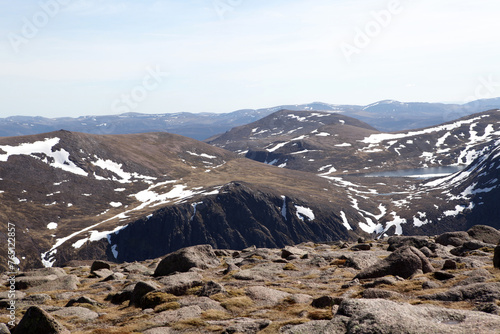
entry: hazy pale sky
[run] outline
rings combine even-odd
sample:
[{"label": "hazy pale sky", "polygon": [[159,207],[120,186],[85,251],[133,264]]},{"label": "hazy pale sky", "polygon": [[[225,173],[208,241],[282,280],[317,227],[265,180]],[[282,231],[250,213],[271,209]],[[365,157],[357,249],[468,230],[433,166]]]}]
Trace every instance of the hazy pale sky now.
[{"label": "hazy pale sky", "polygon": [[238,109],[268,107],[317,101],[338,104],[367,104],[386,98],[407,102],[463,102],[476,98],[500,97],[500,2],[496,0],[172,0],[24,0],[20,1],[0,0],[0,116],[25,115],[50,117],[115,114],[128,111],[146,113],[195,112],[230,112]]}]

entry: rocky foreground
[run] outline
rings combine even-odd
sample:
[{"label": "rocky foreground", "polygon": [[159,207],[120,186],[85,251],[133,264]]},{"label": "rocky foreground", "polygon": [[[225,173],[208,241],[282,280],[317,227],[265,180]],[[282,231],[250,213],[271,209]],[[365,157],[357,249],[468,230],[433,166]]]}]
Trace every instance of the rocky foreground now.
[{"label": "rocky foreground", "polygon": [[329,244],[306,243],[282,249],[249,248],[242,251],[216,250],[207,245],[184,248],[161,259],[119,264],[96,261],[92,263],[75,263],[65,268],[45,268],[19,273],[13,281],[4,273],[1,280],[6,283],[0,290],[0,305],[4,311],[15,302],[14,314],[2,311],[0,318],[0,334],[89,333],[143,333],[147,334],[176,333],[468,333],[500,333],[500,232],[488,226],[476,226],[466,232],[451,232],[435,237],[393,237],[383,240],[360,240],[355,244],[340,242]]}]

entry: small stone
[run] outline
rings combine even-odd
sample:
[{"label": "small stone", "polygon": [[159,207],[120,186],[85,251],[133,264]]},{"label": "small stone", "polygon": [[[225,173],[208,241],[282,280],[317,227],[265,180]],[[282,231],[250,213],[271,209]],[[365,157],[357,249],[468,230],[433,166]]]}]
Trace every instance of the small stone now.
[{"label": "small stone", "polygon": [[109,294],[106,298],[105,300],[109,300],[112,304],[119,305],[131,299],[133,290],[134,290],[134,285],[132,284],[126,287],[121,291],[117,293]]},{"label": "small stone", "polygon": [[213,281],[208,281],[210,282],[205,283],[199,291],[197,296],[205,297],[209,297],[215,294],[220,293],[226,293],[226,291],[222,285]]},{"label": "small stone", "polygon": [[149,282],[139,281],[135,286],[132,292],[130,301],[130,305],[137,306],[139,307],[141,304],[141,300],[143,296],[147,294],[147,293],[158,289],[158,286],[153,282]]},{"label": "small stone", "polygon": [[367,251],[371,249],[371,246],[368,244],[359,244],[352,246],[350,249],[354,251]]},{"label": "small stone", "polygon": [[110,270],[111,268],[110,264],[106,262],[98,260],[97,260],[93,262],[90,269],[90,272],[93,273],[98,270],[102,269],[106,269]]},{"label": "small stone", "polygon": [[238,266],[233,263],[227,263],[227,266],[225,270],[224,268],[223,274],[226,275],[232,272],[235,272],[240,270],[240,268]]},{"label": "small stone", "polygon": [[323,296],[312,300],[311,306],[315,307],[316,308],[328,308],[333,306],[334,304],[334,298],[330,296]]},{"label": "small stone", "polygon": [[155,307],[164,303],[176,301],[177,299],[178,298],[170,294],[160,291],[151,291],[144,295],[141,299],[140,303],[140,307],[143,309],[150,309],[148,308],[154,309]]},{"label": "small stone", "polygon": [[111,270],[102,268],[104,269],[102,269],[94,270],[92,273],[94,276],[101,279],[111,276],[113,273]]},{"label": "small stone", "polygon": [[481,304],[476,307],[476,310],[487,313],[491,314],[500,315],[500,307],[498,306],[494,303],[483,303],[485,304]]},{"label": "small stone", "polygon": [[125,277],[126,276],[122,273],[117,273],[119,272],[115,273],[114,273],[104,278],[102,281],[103,282],[118,280],[123,280]]},{"label": "small stone", "polygon": [[95,306],[100,306],[101,304],[95,300],[91,298],[85,296],[81,296],[83,297],[71,299],[65,306],[66,307],[70,307],[76,304],[89,304]]},{"label": "small stone", "polygon": [[286,246],[281,252],[281,257],[286,259],[290,260],[290,257],[295,256],[296,259],[300,258],[308,253],[308,252],[299,248],[290,246]]},{"label": "small stone", "polygon": [[396,298],[400,298],[403,296],[402,295],[396,292],[375,288],[370,288],[365,290],[362,294],[363,298],[370,299],[375,299],[379,298],[384,299]]},{"label": "small stone", "polygon": [[428,247],[423,247],[419,249],[425,256],[430,257],[435,257],[435,253],[431,251]]},{"label": "small stone", "polygon": [[435,278],[439,280],[447,280],[455,277],[456,276],[452,274],[447,272],[439,271],[435,271],[433,275],[434,277]]},{"label": "small stone", "polygon": [[0,334],[11,334],[11,333],[6,324],[2,323],[0,323]]},{"label": "small stone", "polygon": [[447,259],[443,265],[443,270],[456,270],[457,268],[457,263],[455,261],[448,259]]},{"label": "small stone", "polygon": [[360,282],[358,278],[356,278],[351,281],[342,285],[341,287],[342,289],[346,289],[351,287],[353,286],[360,285]]},{"label": "small stone", "polygon": [[256,251],[257,247],[254,245],[251,246],[246,248],[241,251],[243,252],[252,252]]},{"label": "small stone", "polygon": [[376,279],[372,282],[364,284],[363,287],[366,288],[373,288],[379,285],[393,285],[395,284],[397,280],[395,277],[391,276],[386,276],[388,277],[384,277]]},{"label": "small stone", "polygon": [[423,282],[422,287],[424,289],[436,289],[441,287],[442,286],[438,283],[434,281],[428,280],[430,281],[427,281]]}]

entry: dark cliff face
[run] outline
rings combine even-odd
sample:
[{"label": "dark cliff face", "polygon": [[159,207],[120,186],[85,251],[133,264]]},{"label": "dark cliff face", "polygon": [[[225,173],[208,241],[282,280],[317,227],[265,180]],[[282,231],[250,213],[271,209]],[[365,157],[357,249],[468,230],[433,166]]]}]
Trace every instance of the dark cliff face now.
[{"label": "dark cliff face", "polygon": [[164,208],[156,212],[149,218],[145,218],[130,224],[118,233],[110,236],[111,246],[118,252],[117,261],[134,261],[158,257],[184,247],[199,244],[209,244],[216,248],[233,249],[241,249],[254,245],[258,247],[278,247],[308,241],[328,241],[353,238],[341,224],[341,220],[334,212],[323,212],[320,207],[309,206],[314,212],[314,220],[298,214],[295,204],[300,205],[300,201],[254,190],[242,183],[232,183],[224,188],[220,194],[204,197],[203,201]]},{"label": "dark cliff face", "polygon": [[468,216],[467,214],[467,229],[477,224],[488,225],[498,229],[500,228],[500,151],[500,142],[496,141],[491,144],[491,152],[477,159],[470,167],[472,170],[468,179],[462,187],[464,193],[471,193],[474,206]]}]

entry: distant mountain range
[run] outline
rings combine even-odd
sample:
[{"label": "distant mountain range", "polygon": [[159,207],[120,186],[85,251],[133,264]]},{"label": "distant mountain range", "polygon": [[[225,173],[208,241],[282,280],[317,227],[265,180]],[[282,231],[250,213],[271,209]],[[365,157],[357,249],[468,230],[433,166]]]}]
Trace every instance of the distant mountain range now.
[{"label": "distant mountain range", "polygon": [[125,134],[155,132],[168,132],[202,140],[227,131],[234,127],[254,122],[275,112],[283,109],[295,111],[322,111],[339,113],[363,121],[380,131],[396,131],[427,127],[439,124],[472,114],[500,107],[500,98],[474,101],[463,105],[455,104],[429,103],[405,103],[389,100],[377,102],[366,106],[350,105],[338,105],[319,102],[297,105],[284,105],[270,108],[256,109],[245,109],[223,114],[209,113],[195,113],[149,114],[130,113],[119,115],[52,118],[21,116],[15,116],[0,119],[0,137],[28,135],[57,131],[61,129],[92,134]]},{"label": "distant mountain range", "polygon": [[344,175],[416,168],[467,165],[482,154],[484,148],[489,146],[492,139],[500,135],[500,113],[496,109],[475,114],[442,124],[421,129],[388,133],[380,132],[362,121],[336,113],[282,110],[255,122],[234,128],[226,133],[211,138],[206,142],[257,161],[285,168],[330,175]]}]

